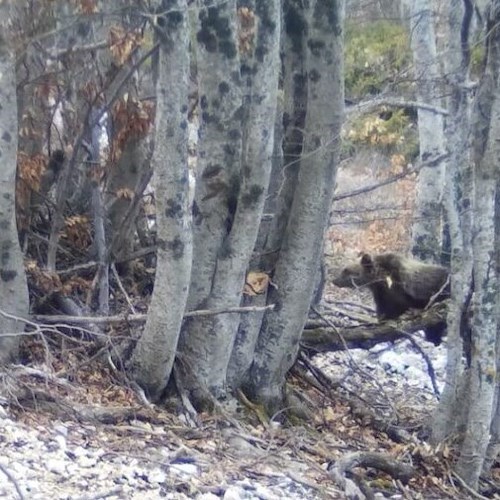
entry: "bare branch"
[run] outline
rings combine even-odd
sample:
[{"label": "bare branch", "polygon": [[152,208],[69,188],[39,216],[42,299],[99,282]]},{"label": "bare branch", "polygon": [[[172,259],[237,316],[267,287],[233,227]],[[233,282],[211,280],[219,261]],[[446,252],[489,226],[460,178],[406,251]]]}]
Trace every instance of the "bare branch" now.
[{"label": "bare branch", "polygon": [[435,167],[450,156],[447,152],[434,158],[424,162],[404,172],[377,183],[366,186],[358,189],[343,193],[334,196],[333,201],[337,201],[369,192],[402,179],[411,174],[419,172],[422,169],[428,167]]},{"label": "bare branch", "polygon": [[363,101],[353,106],[348,106],[346,109],[346,117],[348,121],[352,121],[358,118],[359,116],[370,113],[374,111],[382,106],[386,106],[400,108],[412,108],[421,109],[445,116],[449,114],[446,109],[426,103],[415,101],[410,101],[402,99],[386,97],[381,97],[379,98],[371,99],[367,101]]},{"label": "bare branch", "polygon": [[[79,324],[89,322],[96,324],[100,324],[126,322],[145,322],[148,314],[134,314],[132,315],[120,315],[100,317],[84,316],[47,315],[35,315],[32,317],[35,321],[49,323],[67,323],[63,326],[68,326],[68,324]],[[251,307],[235,307],[210,310],[198,310],[185,313],[184,318],[225,314],[260,312],[274,309],[274,304],[260,307],[257,306]],[[20,321],[27,322],[24,318],[18,318]]]},{"label": "bare branch", "polygon": [[0,470],[14,486],[18,495],[21,500],[25,500],[25,496],[23,495],[18,483],[9,470],[0,463]]}]

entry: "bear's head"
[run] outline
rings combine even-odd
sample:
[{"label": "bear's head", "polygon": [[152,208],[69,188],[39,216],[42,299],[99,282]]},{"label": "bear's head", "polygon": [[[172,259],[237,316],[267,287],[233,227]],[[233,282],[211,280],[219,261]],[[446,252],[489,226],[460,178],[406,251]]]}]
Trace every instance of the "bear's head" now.
[{"label": "bear's head", "polygon": [[363,254],[359,262],[351,265],[344,268],[334,275],[332,282],[335,285],[342,288],[355,288],[372,284],[378,277],[376,274],[375,264],[372,258],[369,254]]}]

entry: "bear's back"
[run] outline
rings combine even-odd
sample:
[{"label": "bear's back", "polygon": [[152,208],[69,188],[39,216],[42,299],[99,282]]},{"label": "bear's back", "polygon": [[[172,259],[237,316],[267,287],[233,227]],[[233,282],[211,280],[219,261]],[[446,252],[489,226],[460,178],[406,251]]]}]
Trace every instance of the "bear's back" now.
[{"label": "bear's back", "polygon": [[364,286],[368,287],[372,293],[376,307],[377,315],[380,319],[395,319],[411,308],[424,309],[437,293],[436,300],[442,300],[449,295],[449,288],[447,284],[449,271],[442,266],[428,264],[393,253],[386,253],[373,256],[364,253],[359,262],[346,267],[334,277],[333,282],[336,286],[353,288]]}]

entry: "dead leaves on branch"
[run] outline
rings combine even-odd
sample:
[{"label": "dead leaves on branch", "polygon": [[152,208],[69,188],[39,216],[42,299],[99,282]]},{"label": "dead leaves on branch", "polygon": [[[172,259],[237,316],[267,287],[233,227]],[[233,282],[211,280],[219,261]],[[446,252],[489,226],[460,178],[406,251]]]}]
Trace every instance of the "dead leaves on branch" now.
[{"label": "dead leaves on branch", "polygon": [[74,248],[81,250],[87,249],[92,243],[92,237],[90,219],[86,216],[80,215],[76,215],[65,218],[64,229],[61,235],[61,238],[67,241]]},{"label": "dead leaves on branch", "polygon": [[154,106],[152,102],[139,100],[127,94],[123,98],[118,100],[113,107],[112,112],[113,123],[115,128],[115,132],[114,139],[111,146],[111,153],[110,157],[112,163],[117,162],[121,156],[126,145],[132,140],[139,140],[146,137],[154,120]]},{"label": "dead leaves on branch", "polygon": [[29,229],[31,221],[31,208],[32,192],[39,192],[43,174],[47,167],[47,159],[45,155],[39,154],[31,157],[21,151],[18,156],[16,187],[16,215],[18,230],[25,231]]},{"label": "dead leaves on branch", "polygon": [[124,65],[130,58],[132,54],[143,42],[143,36],[139,30],[130,31],[125,29],[121,26],[115,26],[110,29],[108,37],[109,49],[116,63],[120,66]]},{"label": "dead leaves on branch", "polygon": [[57,273],[40,268],[38,264],[33,260],[29,260],[25,262],[25,267],[30,283],[31,290],[42,299],[49,297],[55,293],[62,293],[63,295],[70,296],[76,293],[81,294],[87,294],[91,287],[92,280],[73,275],[63,280]]},{"label": "dead leaves on branch", "polygon": [[[28,155],[22,152],[19,152],[18,157],[18,165],[17,167],[18,177],[22,182],[17,188],[19,189],[26,188],[31,191],[39,192],[41,178],[47,166],[48,162],[46,156],[41,154],[29,157]],[[16,196],[19,196],[21,193],[16,192]]]},{"label": "dead leaves on branch", "polygon": [[47,295],[62,290],[63,286],[60,278],[58,274],[40,268],[34,260],[30,260],[25,263],[25,268],[30,280],[30,284],[40,293]]}]

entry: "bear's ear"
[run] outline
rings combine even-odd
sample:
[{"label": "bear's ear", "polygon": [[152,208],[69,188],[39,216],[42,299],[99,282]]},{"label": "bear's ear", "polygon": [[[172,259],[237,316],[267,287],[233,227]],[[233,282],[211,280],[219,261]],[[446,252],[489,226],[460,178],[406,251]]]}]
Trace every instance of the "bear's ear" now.
[{"label": "bear's ear", "polygon": [[361,264],[364,268],[368,269],[372,269],[373,267],[373,261],[372,257],[368,254],[367,255],[366,253],[362,255],[361,260]]}]

